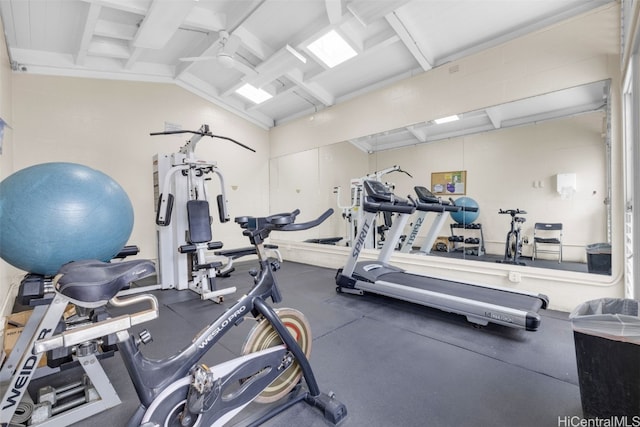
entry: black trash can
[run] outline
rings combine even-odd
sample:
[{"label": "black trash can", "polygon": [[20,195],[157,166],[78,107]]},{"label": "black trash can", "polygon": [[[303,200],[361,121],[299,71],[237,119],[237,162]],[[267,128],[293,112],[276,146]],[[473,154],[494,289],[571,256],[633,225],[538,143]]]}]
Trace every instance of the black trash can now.
[{"label": "black trash can", "polygon": [[631,299],[600,299],[586,302],[577,307],[570,315],[573,329],[581,400],[584,417],[591,418],[631,417],[640,416],[640,329],[639,302]]},{"label": "black trash can", "polygon": [[611,275],[611,245],[608,243],[596,243],[594,244],[590,244],[586,246],[588,272],[591,273]]}]

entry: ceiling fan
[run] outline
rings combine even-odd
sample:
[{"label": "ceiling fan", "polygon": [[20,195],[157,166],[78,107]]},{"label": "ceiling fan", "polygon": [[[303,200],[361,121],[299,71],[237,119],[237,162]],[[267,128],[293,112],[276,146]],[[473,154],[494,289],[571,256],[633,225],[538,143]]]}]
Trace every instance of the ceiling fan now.
[{"label": "ceiling fan", "polygon": [[194,62],[211,60],[216,59],[220,64],[226,68],[233,68],[238,64],[234,56],[241,43],[241,39],[238,36],[228,33],[225,29],[218,32],[219,37],[218,42],[219,47],[215,55],[211,56],[205,56],[187,57],[179,58],[180,61],[187,62]]}]

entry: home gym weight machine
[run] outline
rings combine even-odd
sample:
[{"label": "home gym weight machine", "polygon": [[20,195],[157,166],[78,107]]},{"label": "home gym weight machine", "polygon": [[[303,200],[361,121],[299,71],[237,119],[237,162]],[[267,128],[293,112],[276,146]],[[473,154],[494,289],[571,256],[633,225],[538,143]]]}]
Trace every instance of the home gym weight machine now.
[{"label": "home gym weight machine", "polygon": [[[343,218],[346,222],[347,232],[347,246],[351,246],[355,244],[358,229],[363,219],[365,214],[362,208],[364,195],[363,184],[365,180],[373,180],[381,182],[384,175],[394,172],[400,172],[412,177],[407,171],[402,170],[400,166],[394,165],[394,166],[370,173],[362,177],[350,179],[350,205],[341,205],[341,186],[334,187],[333,191],[336,195],[338,208],[341,209]],[[364,248],[370,249],[378,247],[378,236],[382,236],[380,240],[384,240],[383,233],[391,227],[391,215],[385,215],[384,220],[384,225],[375,227],[375,232],[371,234],[364,244]],[[395,186],[390,183],[386,182],[382,183],[392,190]]]},{"label": "home gym weight machine", "polygon": [[[196,145],[204,137],[209,137],[227,140],[255,153],[255,150],[231,138],[212,134],[208,125],[203,124],[198,131],[186,130],[173,130],[151,133],[150,136],[180,134],[194,134],[179,151],[170,155],[155,155],[153,159],[154,169],[154,182],[156,202],[156,225],[158,245],[158,283],[162,289],[190,289],[200,294],[202,299],[208,299],[220,303],[225,295],[235,292],[235,287],[217,289],[216,277],[228,276],[233,270],[233,260],[243,256],[255,254],[255,248],[243,248],[227,250],[220,250],[224,244],[219,241],[212,241],[211,220],[206,182],[211,180],[210,175],[217,175],[220,186],[220,193],[216,198],[220,224],[229,221],[224,178],[216,162],[199,160],[195,154]],[[275,251],[277,259],[281,258],[276,245],[264,245],[268,249]],[[208,251],[213,251],[214,257],[208,257]]]}]

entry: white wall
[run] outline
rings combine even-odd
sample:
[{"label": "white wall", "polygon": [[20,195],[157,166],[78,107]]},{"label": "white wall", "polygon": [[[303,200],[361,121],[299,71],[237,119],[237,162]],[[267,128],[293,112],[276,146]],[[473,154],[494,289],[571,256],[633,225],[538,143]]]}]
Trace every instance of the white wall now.
[{"label": "white wall", "polygon": [[[375,92],[351,100],[271,130],[270,137],[272,156],[278,157],[428,120],[606,79],[612,79],[612,134],[613,190],[612,200],[613,222],[613,273],[611,277],[519,267],[460,261],[453,264],[444,261],[398,255],[391,260],[402,266],[447,278],[519,288],[545,293],[551,297],[551,307],[569,311],[582,301],[594,298],[622,295],[622,183],[621,156],[620,109],[619,4],[612,4],[485,51],[442,66]],[[316,247],[289,242],[282,239],[283,251],[293,260],[308,260],[331,267],[339,267],[347,257],[343,248]],[[602,180],[590,176],[588,170],[576,170],[582,177],[585,193],[592,188],[601,196]],[[500,199],[520,204],[517,187],[506,188]],[[550,184],[550,167],[546,170],[526,178],[526,182],[536,179],[545,180],[546,189]],[[478,186],[496,177],[491,175],[481,178],[472,178]],[[479,141],[493,134],[475,137]],[[560,207],[551,205],[548,209],[556,209]],[[449,169],[443,166],[436,172]],[[470,142],[463,147],[471,149]],[[390,165],[377,164],[378,168]],[[571,209],[580,210],[575,204]],[[573,204],[581,200],[576,197]]]}]

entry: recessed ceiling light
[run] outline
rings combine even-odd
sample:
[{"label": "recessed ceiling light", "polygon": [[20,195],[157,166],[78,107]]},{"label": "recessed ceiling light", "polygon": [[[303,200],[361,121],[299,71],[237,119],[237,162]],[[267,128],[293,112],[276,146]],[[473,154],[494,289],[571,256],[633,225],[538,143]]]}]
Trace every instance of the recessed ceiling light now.
[{"label": "recessed ceiling light", "polygon": [[335,30],[331,30],[323,36],[318,39],[307,46],[309,50],[329,67],[332,68],[341,63],[357,55],[357,53]]},{"label": "recessed ceiling light", "polygon": [[434,120],[434,123],[439,124],[447,123],[459,120],[460,119],[458,115],[451,115],[453,116],[449,116]]},{"label": "recessed ceiling light", "polygon": [[247,83],[242,86],[236,90],[236,93],[255,103],[255,104],[259,104],[273,97],[272,95],[262,89],[253,86]]}]

